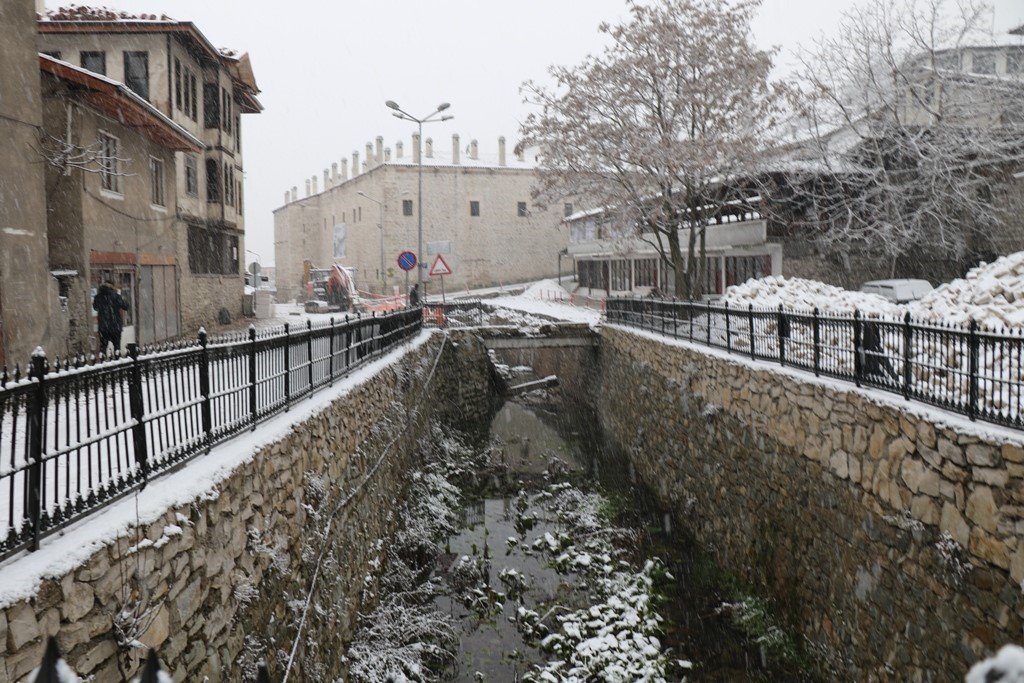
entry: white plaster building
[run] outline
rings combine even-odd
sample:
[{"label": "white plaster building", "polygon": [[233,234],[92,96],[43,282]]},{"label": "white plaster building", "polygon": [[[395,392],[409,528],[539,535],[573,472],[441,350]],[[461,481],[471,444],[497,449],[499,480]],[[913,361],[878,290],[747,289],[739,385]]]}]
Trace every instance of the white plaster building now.
[{"label": "white plaster building", "polygon": [[[558,253],[568,245],[567,230],[561,219],[574,208],[569,204],[542,209],[532,204],[531,193],[537,162],[535,155],[508,147],[502,137],[493,148],[482,152],[476,140],[463,141],[455,134],[447,144],[437,144],[429,137],[422,144],[423,186],[423,260],[428,267],[440,252],[454,272],[444,280],[447,288],[455,289],[525,281],[555,275],[558,267]],[[285,193],[285,203],[274,212],[276,280],[280,301],[304,297],[304,262],[320,268],[335,263],[353,268],[360,290],[389,293],[404,288],[405,276],[396,264],[397,255],[404,250],[417,251],[417,135],[407,148],[401,141],[385,148],[382,136],[305,181],[301,198],[297,185]],[[428,283],[428,291],[437,291],[437,283]],[[413,270],[409,282],[417,280]]]}]

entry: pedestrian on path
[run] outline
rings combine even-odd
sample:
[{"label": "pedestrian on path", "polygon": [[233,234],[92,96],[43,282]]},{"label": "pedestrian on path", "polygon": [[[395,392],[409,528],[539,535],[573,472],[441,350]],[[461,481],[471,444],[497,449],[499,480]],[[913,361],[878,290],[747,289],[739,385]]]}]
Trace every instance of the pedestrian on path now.
[{"label": "pedestrian on path", "polygon": [[120,351],[123,326],[123,311],[129,310],[128,305],[117,291],[112,283],[108,281],[101,284],[98,291],[93,300],[93,307],[97,312],[100,343],[100,353],[106,354],[108,345],[113,344],[113,353]]},{"label": "pedestrian on path", "polygon": [[410,307],[418,307],[420,303],[419,284],[415,283],[410,290],[408,298]]}]

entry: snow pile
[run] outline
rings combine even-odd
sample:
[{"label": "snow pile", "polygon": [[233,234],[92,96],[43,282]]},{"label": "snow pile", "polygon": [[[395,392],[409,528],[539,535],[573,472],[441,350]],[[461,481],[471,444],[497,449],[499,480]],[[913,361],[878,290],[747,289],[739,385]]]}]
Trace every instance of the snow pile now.
[{"label": "snow pile", "polygon": [[998,681],[1002,683],[1024,683],[1024,649],[1014,645],[1006,645],[994,656],[976,664],[970,669],[965,679],[966,683],[987,683],[991,681]]},{"label": "snow pile", "polygon": [[1024,251],[1002,257],[989,264],[982,264],[970,270],[964,278],[954,280],[938,287],[919,300],[908,306],[915,320],[958,325],[967,325],[971,319],[976,320],[982,329],[993,330],[1024,327]]},{"label": "snow pile", "polygon": [[867,317],[898,319],[905,312],[902,307],[876,295],[847,290],[820,282],[798,278],[787,278],[780,276],[770,276],[759,279],[752,279],[742,284],[729,287],[721,300],[731,307],[746,309],[751,305],[756,309],[777,309],[780,305],[787,310],[811,312],[815,307],[822,313],[852,315],[855,309]]}]

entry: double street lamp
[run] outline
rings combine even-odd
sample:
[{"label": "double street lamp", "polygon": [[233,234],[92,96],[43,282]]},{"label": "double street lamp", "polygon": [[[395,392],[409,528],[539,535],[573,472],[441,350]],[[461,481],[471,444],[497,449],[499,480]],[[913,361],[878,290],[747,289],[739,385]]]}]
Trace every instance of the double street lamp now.
[{"label": "double street lamp", "polygon": [[451,106],[447,102],[439,105],[433,113],[421,118],[415,117],[402,109],[396,102],[389,100],[385,103],[388,108],[393,110],[392,115],[400,119],[416,123],[418,127],[417,149],[416,150],[418,177],[417,211],[418,215],[418,235],[417,258],[418,281],[421,296],[425,296],[424,277],[424,270],[426,266],[423,262],[423,233],[422,210],[422,127],[424,123],[452,120],[453,115],[443,115],[441,114]]}]

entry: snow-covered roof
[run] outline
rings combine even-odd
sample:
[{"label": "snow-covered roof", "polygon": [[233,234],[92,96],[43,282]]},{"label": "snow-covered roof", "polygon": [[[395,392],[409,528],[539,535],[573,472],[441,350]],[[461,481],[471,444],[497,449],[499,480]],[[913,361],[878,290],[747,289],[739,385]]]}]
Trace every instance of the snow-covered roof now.
[{"label": "snow-covered roof", "polygon": [[[174,136],[182,139],[188,144],[180,149],[190,148],[194,151],[201,151],[205,147],[204,143],[164,114],[149,102],[120,82],[101,74],[93,72],[43,53],[39,53],[40,65],[42,69],[61,78],[67,78],[72,75],[78,76],[74,79],[86,86],[102,84],[115,91],[118,97],[127,101],[150,117],[154,118]],[[145,128],[144,133],[151,133],[150,127],[135,124],[122,117],[122,123],[130,127]],[[165,139],[160,139],[161,144],[166,144]]]},{"label": "snow-covered roof", "polygon": [[[469,153],[470,147],[469,143],[460,145],[459,163],[454,163],[452,145],[449,140],[446,144],[434,143],[432,154],[429,158],[424,152],[422,160],[423,166],[437,167],[506,168],[530,170],[539,167],[539,153],[536,149],[524,151],[522,161],[515,155],[511,144],[506,150],[505,161],[504,165],[499,163],[499,157],[497,149],[480,150],[476,159],[470,158]],[[394,148],[391,149],[391,157],[389,161],[384,161],[383,165],[415,166],[411,145],[404,148],[402,157],[398,159]]]},{"label": "snow-covered roof", "polygon": [[1024,35],[1024,23],[1011,30],[1010,29],[1009,33],[1015,35]]}]

